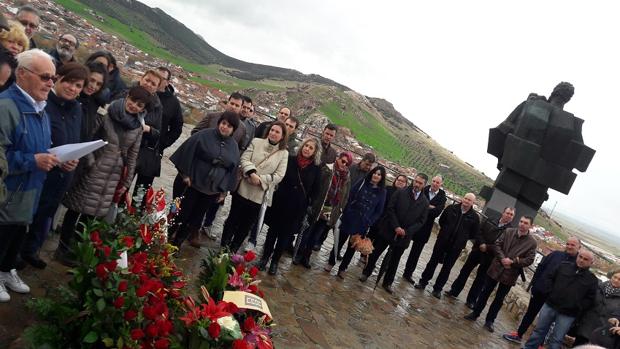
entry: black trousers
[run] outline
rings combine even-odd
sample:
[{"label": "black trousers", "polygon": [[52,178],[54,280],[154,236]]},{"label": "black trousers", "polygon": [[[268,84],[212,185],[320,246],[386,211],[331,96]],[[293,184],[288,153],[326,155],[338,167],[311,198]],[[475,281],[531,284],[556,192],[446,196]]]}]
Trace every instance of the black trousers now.
[{"label": "black trousers", "polygon": [[26,238],[27,230],[28,225],[17,225],[14,224],[10,225],[0,225],[0,272],[9,272],[14,269],[18,254],[20,253],[23,244]]},{"label": "black trousers", "polygon": [[486,277],[486,273],[492,261],[492,256],[485,252],[480,251],[476,246],[475,249],[471,251],[468,257],[460,271],[458,277],[452,284],[450,291],[453,295],[458,296],[463,289],[472,271],[477,267],[478,267],[475,278],[469,290],[467,297],[467,303],[475,303],[484,285],[484,281]]},{"label": "black trousers", "polygon": [[448,279],[452,268],[460,255],[461,249],[454,249],[446,248],[437,244],[435,244],[432,254],[422,274],[419,284],[422,285],[426,285],[433,277],[436,269],[439,263],[442,263],[441,270],[434,283],[433,288],[434,291],[441,291]]},{"label": "black trousers", "polygon": [[232,194],[232,201],[230,211],[224,225],[221,242],[221,248],[227,248],[233,252],[237,251],[247,236],[251,227],[255,224],[259,214],[261,205],[245,198],[236,193]]},{"label": "black trousers", "polygon": [[[385,268],[386,271],[383,280],[383,285],[391,285],[394,280],[402,254],[406,251],[407,246],[392,246],[392,253],[389,261],[385,261],[385,258],[382,263],[389,263]],[[377,236],[373,243],[374,249],[368,258],[368,262],[363,271],[363,275],[369,276],[371,275],[379,258],[383,252],[392,242],[384,239],[380,236]]]},{"label": "black trousers", "polygon": [[207,209],[212,205],[216,203],[219,196],[219,194],[207,195],[190,187],[185,190],[185,194],[181,201],[181,209],[172,226],[169,232],[170,235],[174,234],[173,244],[178,247],[185,241],[192,231],[198,231],[202,223],[203,218]]},{"label": "black trousers", "polygon": [[[337,251],[339,255],[342,248],[349,239],[349,236],[342,236],[342,234],[339,238]],[[332,265],[332,266],[336,264],[336,257],[334,254],[334,249],[332,248],[329,255],[329,264]]]},{"label": "black trousers", "polygon": [[346,271],[353,257],[356,252],[356,250],[348,244],[347,243],[347,248],[344,254],[339,267],[339,271]]},{"label": "black trousers", "polygon": [[416,268],[421,254],[423,250],[426,243],[419,242],[413,241],[403,274],[403,276],[408,277],[412,276]]},{"label": "black trousers", "polygon": [[316,241],[320,240],[323,234],[327,234],[330,228],[327,224],[327,220],[319,219],[315,222],[302,233],[301,240],[299,248],[298,255],[308,257],[311,255]]},{"label": "black trousers", "polygon": [[289,245],[292,239],[292,232],[281,229],[280,230],[269,227],[264,243],[263,250],[262,260],[268,261],[271,256],[271,262],[277,264],[283,252]]},{"label": "black trousers", "polygon": [[479,316],[486,306],[488,299],[497,285],[498,287],[495,297],[488,310],[485,321],[490,322],[494,322],[503,304],[504,299],[512,287],[511,285],[504,285],[493,279],[486,275],[484,286],[474,307],[473,311],[476,316]]},{"label": "black trousers", "polygon": [[78,234],[83,232],[85,227],[84,225],[89,221],[96,218],[93,216],[82,214],[79,212],[69,209],[65,214],[61,228],[61,232],[58,246],[58,250],[62,253],[66,253],[70,251],[73,244]]},{"label": "black trousers", "polygon": [[519,336],[522,337],[526,333],[528,329],[531,325],[542,308],[546,300],[548,295],[532,291],[530,299],[527,310],[522,319],[517,331]]}]

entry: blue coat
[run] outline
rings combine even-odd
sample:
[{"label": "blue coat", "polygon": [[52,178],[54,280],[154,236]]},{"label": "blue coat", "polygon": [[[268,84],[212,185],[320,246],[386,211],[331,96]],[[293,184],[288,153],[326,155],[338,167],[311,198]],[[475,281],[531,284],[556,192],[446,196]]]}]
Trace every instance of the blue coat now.
[{"label": "blue coat", "polygon": [[[50,120],[52,133],[51,131],[52,148],[66,144],[77,143],[81,141],[81,127],[82,111],[80,103],[77,100],[67,101],[58,97],[54,92],[50,92],[48,96],[48,101],[45,110]],[[56,167],[49,172],[43,186],[40,202],[36,214],[37,217],[46,218],[52,217],[60,204],[62,198],[68,189],[73,178],[74,172],[66,172]]]},{"label": "blue coat", "polygon": [[383,187],[374,187],[368,182],[364,182],[364,179],[361,179],[352,186],[350,192],[348,202],[341,218],[340,232],[347,235],[358,234],[365,235],[368,229],[382,214],[386,198],[386,189]]},{"label": "blue coat", "polygon": [[50,121],[45,111],[37,113],[31,103],[15,84],[0,94],[0,149],[5,152],[8,164],[9,172],[5,180],[7,191],[7,201],[0,205],[0,224],[27,224],[31,223],[33,215],[38,203],[43,183],[46,177],[46,173],[37,167],[34,155],[38,153],[46,153],[51,144]]}]

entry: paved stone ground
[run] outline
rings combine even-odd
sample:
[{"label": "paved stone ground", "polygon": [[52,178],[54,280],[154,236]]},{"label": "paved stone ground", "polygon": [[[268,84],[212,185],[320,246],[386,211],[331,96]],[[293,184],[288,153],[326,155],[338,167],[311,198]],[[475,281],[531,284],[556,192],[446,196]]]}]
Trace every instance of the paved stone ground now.
[{"label": "paved stone ground", "polygon": [[[277,325],[273,334],[276,347],[287,348],[517,348],[501,338],[501,333],[515,329],[518,321],[506,311],[501,311],[495,324],[496,332],[491,334],[482,327],[484,314],[475,324],[463,319],[469,311],[462,300],[436,299],[427,291],[418,291],[400,277],[408,251],[404,254],[394,286],[395,294],[391,296],[380,287],[373,291],[375,275],[364,284],[357,280],[362,270],[357,264],[357,257],[353,260],[344,281],[335,276],[336,268],[331,274],[323,271],[331,244],[329,237],[322,250],[314,255],[312,270],[290,264],[290,257],[283,257],[280,263],[280,273],[274,277],[263,273],[261,285]],[[42,249],[42,256],[49,264],[47,269],[40,271],[29,267],[20,274],[32,289],[32,295],[18,295],[11,292],[12,300],[9,304],[0,304],[0,348],[24,348],[23,343],[19,337],[25,327],[34,322],[32,314],[25,310],[25,302],[31,297],[44,296],[49,289],[65,284],[69,278],[64,267],[50,258],[57,244],[57,237],[53,236]],[[198,274],[201,256],[205,256],[209,248],[216,248],[219,241],[208,241],[207,246],[200,249],[184,247],[179,256],[179,263],[191,278]],[[165,156],[162,177],[156,181],[155,185],[169,188],[176,173]],[[431,252],[434,241],[434,234],[422,255],[413,279],[418,279]],[[228,207],[228,202],[218,216],[213,228],[219,237]],[[457,261],[448,284],[450,285],[462,265],[462,261]],[[258,248],[260,253],[265,230],[259,236]]]}]

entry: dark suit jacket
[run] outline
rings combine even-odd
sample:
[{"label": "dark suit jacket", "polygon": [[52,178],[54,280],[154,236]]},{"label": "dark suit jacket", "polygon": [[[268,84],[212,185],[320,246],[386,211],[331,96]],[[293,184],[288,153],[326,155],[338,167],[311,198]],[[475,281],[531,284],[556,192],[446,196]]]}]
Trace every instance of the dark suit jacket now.
[{"label": "dark suit jacket", "polygon": [[415,232],[419,230],[426,220],[429,208],[428,198],[421,193],[416,201],[410,186],[396,191],[392,196],[388,205],[386,214],[384,217],[379,234],[386,240],[393,241],[395,237],[395,228],[400,227],[405,230],[405,236],[397,238],[394,245],[398,247],[407,247],[412,239]]},{"label": "dark suit jacket", "polygon": [[[443,189],[439,189],[438,193],[434,196],[432,200],[429,200],[429,204],[436,207],[432,209],[429,209],[428,214],[426,221],[422,227],[418,231],[414,233],[413,240],[417,243],[421,243],[425,244],[429,240],[430,236],[434,223],[435,219],[441,214],[445,206],[446,200],[447,200],[445,192]],[[423,193],[428,200],[429,197],[430,185],[423,188]]]}]

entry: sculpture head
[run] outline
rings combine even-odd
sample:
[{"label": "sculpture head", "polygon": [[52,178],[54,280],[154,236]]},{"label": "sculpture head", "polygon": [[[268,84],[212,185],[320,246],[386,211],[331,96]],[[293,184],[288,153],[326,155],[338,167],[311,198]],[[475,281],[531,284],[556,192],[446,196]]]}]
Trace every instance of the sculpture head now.
[{"label": "sculpture head", "polygon": [[570,101],[574,93],[574,87],[571,83],[567,82],[560,82],[553,90],[549,98],[549,103],[563,110],[563,106]]}]

